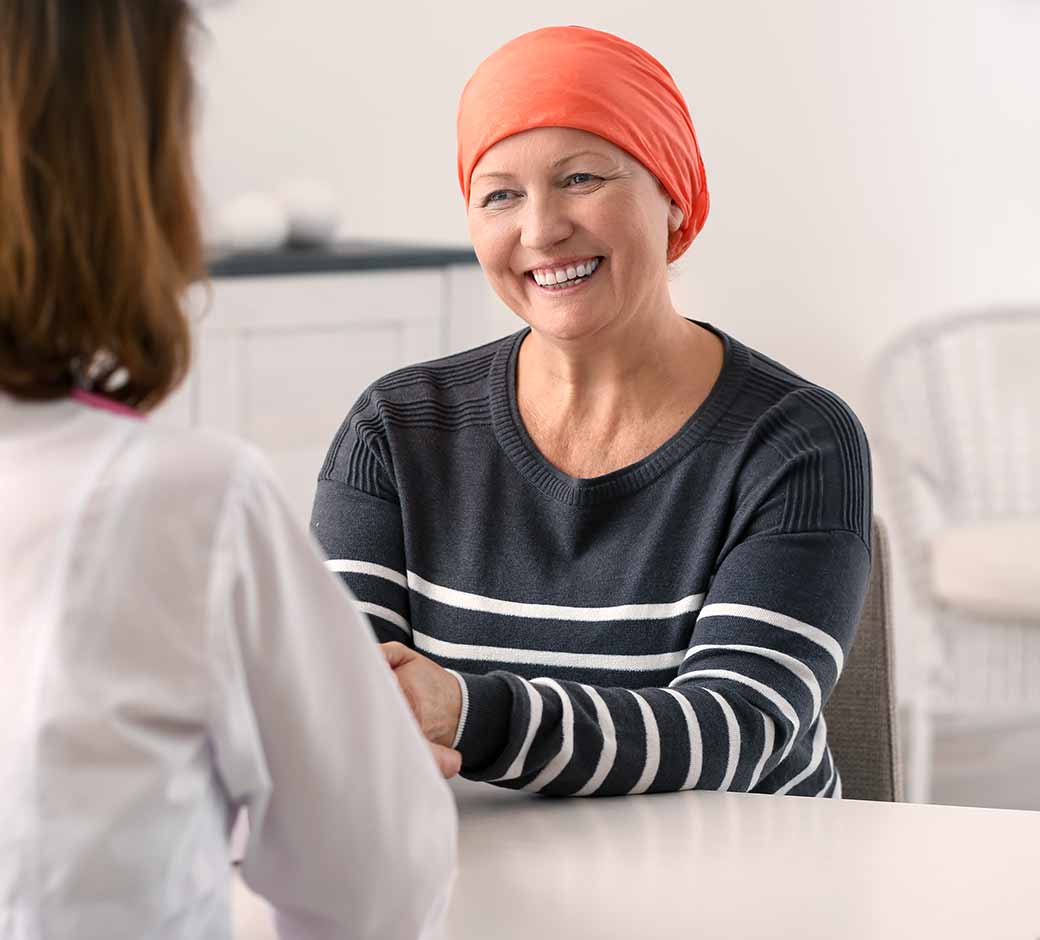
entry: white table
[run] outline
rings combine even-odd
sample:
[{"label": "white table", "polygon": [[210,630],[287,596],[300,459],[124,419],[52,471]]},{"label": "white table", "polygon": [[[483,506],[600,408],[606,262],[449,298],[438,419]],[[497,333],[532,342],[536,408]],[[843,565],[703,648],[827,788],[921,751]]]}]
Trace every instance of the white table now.
[{"label": "white table", "polygon": [[[673,938],[879,940],[906,938],[953,940],[1040,940],[1040,813],[910,804],[891,804],[697,792],[614,798],[551,800],[458,780],[452,782],[460,808],[460,872],[447,924],[446,940],[669,940]],[[250,902],[240,893],[238,913],[240,923]],[[260,940],[261,934],[238,931],[236,940]]]}]

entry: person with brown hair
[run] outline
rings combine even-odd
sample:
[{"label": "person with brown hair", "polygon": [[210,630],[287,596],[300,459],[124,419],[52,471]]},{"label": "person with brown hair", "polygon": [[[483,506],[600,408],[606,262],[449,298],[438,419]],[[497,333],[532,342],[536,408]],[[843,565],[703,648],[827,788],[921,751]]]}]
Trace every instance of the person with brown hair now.
[{"label": "person with brown hair", "polygon": [[189,360],[190,333],[183,309],[184,290],[203,270],[190,149],[193,85],[189,54],[196,23],[187,0],[0,0],[0,755],[0,938],[212,938],[229,936],[229,831],[239,807],[248,808],[251,832],[242,868],[247,884],[274,904],[282,936],[398,938],[437,937],[455,869],[456,817],[450,792],[441,778],[458,770],[458,753],[426,745],[359,611],[325,567],[316,543],[293,521],[266,463],[254,449],[226,438],[141,420],[180,382]]}]

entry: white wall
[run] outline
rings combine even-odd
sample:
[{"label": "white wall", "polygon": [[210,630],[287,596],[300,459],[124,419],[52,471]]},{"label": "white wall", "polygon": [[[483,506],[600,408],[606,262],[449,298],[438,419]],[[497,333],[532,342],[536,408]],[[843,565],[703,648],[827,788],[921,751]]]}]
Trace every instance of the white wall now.
[{"label": "white wall", "polygon": [[212,206],[250,188],[273,188],[283,179],[301,174],[326,178],[343,193],[349,235],[414,241],[463,242],[467,233],[455,173],[454,120],[459,91],[476,64],[500,43],[533,27],[574,22],[618,33],[646,47],[669,67],[688,100],[703,150],[714,205],[706,227],[682,263],[673,291],[683,313],[707,319],[845,397],[870,427],[867,363],[885,342],[912,323],[957,306],[1040,299],[1040,172],[1040,55],[1040,3],[1035,0],[776,0],[569,3],[532,0],[503,6],[482,0],[366,4],[337,0],[236,0],[205,13],[210,37],[200,50],[205,103],[199,143],[203,187]]}]

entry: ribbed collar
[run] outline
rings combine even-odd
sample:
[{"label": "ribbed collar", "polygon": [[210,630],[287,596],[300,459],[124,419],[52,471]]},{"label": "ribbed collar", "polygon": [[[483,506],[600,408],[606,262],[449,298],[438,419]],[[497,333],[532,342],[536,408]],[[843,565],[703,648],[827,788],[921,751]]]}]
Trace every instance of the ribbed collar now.
[{"label": "ribbed collar", "polygon": [[675,434],[649,455],[633,464],[594,478],[576,478],[564,473],[548,462],[534,444],[523,425],[518,408],[516,394],[516,375],[518,354],[521,344],[530,331],[528,327],[502,341],[492,362],[489,377],[492,422],[499,444],[520,473],[547,496],[571,506],[588,507],[612,501],[633,493],[653,483],[697,446],[708,431],[731,406],[745,379],[750,357],[744,345],[706,322],[691,320],[696,324],[715,333],[724,343],[724,360],[720,374],[706,399]]}]

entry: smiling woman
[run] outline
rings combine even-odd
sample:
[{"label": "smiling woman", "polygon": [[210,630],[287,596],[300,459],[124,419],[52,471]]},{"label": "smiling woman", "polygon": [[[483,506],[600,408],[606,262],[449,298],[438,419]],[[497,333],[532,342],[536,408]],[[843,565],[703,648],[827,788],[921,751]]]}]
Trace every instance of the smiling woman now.
[{"label": "smiling woman", "polygon": [[475,168],[468,212],[470,236],[489,282],[507,305],[542,334],[568,339],[622,325],[615,320],[646,321],[658,311],[669,310],[666,263],[671,237],[681,230],[685,214],[651,173],[619,147],[589,132],[563,127],[541,127],[510,135],[487,149]]},{"label": "smiling woman", "polygon": [[372,384],[347,416],[320,472],[312,525],[336,569],[363,602],[388,659],[428,738],[461,750],[464,775],[508,787],[576,796],[703,788],[837,797],[842,793],[821,711],[841,672],[862,606],[870,563],[871,490],[868,447],[858,420],[840,399],[706,322],[685,318],[671,303],[666,267],[688,249],[709,211],[705,174],[688,109],[667,70],[648,53],[615,36],[574,26],[537,30],[509,42],[482,63],[463,91],[458,117],[458,170],[472,242],[488,281],[527,328],[486,346],[396,372]]}]

